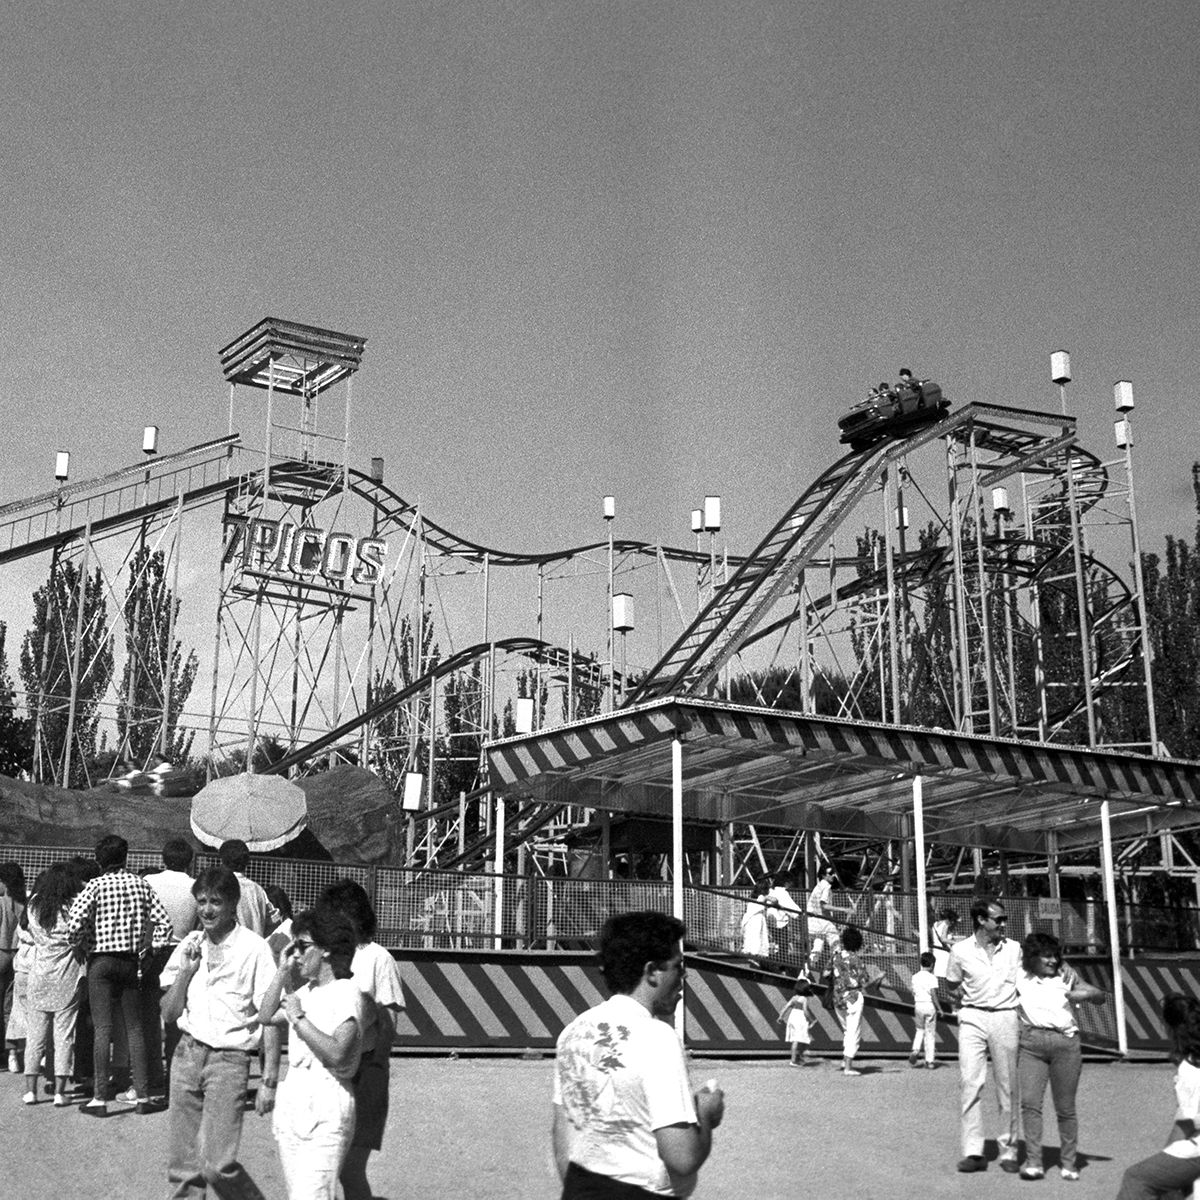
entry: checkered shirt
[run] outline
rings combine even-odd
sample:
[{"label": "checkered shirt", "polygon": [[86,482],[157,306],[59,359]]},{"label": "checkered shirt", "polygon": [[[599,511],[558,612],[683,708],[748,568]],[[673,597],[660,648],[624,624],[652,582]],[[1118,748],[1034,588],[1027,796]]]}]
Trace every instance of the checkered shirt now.
[{"label": "checkered shirt", "polygon": [[89,953],[145,953],[151,949],[164,947],[171,942],[173,928],[167,911],[157,893],[140,877],[122,868],[104,874],[89,881],[73,902],[68,916],[67,931],[70,942]]}]

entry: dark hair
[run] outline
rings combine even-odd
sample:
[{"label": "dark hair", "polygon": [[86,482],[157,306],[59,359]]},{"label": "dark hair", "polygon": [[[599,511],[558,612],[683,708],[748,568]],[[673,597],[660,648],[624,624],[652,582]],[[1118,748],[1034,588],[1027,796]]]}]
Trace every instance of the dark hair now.
[{"label": "dark hair", "polygon": [[633,990],[643,977],[647,964],[661,964],[672,958],[685,930],[683,923],[674,917],[656,911],[640,911],[613,915],[606,920],[599,936],[599,967],[611,992],[627,994]]},{"label": "dark hair", "polygon": [[1022,961],[1024,969],[1031,972],[1037,959],[1049,956],[1056,956],[1061,960],[1062,955],[1061,944],[1058,939],[1051,935],[1043,932],[1031,932],[1024,939],[1021,945]]},{"label": "dark hair", "polygon": [[858,927],[852,924],[848,924],[842,929],[841,940],[843,947],[854,954],[863,947],[863,936]]},{"label": "dark hair", "polygon": [[8,893],[17,904],[25,904],[27,900],[27,891],[25,875],[19,863],[15,861],[7,861],[0,864],[0,883],[3,883]]},{"label": "dark hair", "polygon": [[761,877],[753,882],[751,889],[751,896],[755,897],[767,894],[770,890],[770,881],[765,877]]},{"label": "dark hair", "polygon": [[224,866],[212,866],[203,870],[193,883],[191,890],[193,897],[198,897],[204,892],[217,895],[235,905],[239,902],[241,895],[240,885],[233,871]]},{"label": "dark hair", "polygon": [[813,985],[811,980],[805,975],[801,975],[795,981],[793,990],[794,994],[804,996],[811,995],[813,991]]},{"label": "dark hair", "polygon": [[924,951],[919,958],[919,963],[922,968],[929,969],[933,968],[936,963],[935,955],[930,951]]},{"label": "dark hair", "polygon": [[959,914],[955,909],[947,907],[938,911],[936,915],[936,920],[941,921],[947,921],[953,924],[957,924],[959,920]]},{"label": "dark hair", "polygon": [[783,868],[776,871],[773,876],[774,884],[777,886],[785,887],[794,880],[794,872],[786,868]]},{"label": "dark hair", "polygon": [[275,884],[266,884],[263,889],[270,901],[285,920],[293,918],[294,912],[289,896],[283,888]]},{"label": "dark hair", "polygon": [[231,870],[244,872],[249,863],[250,853],[247,845],[242,839],[232,839],[224,841],[218,851],[218,856],[222,865]]},{"label": "dark hair", "polygon": [[331,966],[336,979],[350,978],[351,965],[357,946],[355,928],[349,917],[330,904],[321,904],[316,907],[305,910],[293,917],[293,936],[305,933],[309,934],[314,944],[329,953]]},{"label": "dark hair", "polygon": [[1174,1058],[1179,1059],[1200,1059],[1200,1001],[1191,996],[1172,994],[1164,999],[1162,1006],[1163,1019],[1174,1047]]},{"label": "dark hair", "polygon": [[361,942],[368,942],[374,939],[377,929],[377,918],[366,891],[359,883],[349,878],[341,878],[325,888],[321,894],[318,902],[328,903],[349,918],[356,928],[357,940]]},{"label": "dark hair", "polygon": [[82,889],[83,881],[64,861],[54,864],[39,875],[30,905],[38,924],[47,930],[52,929],[59,916]]},{"label": "dark hair", "polygon": [[168,869],[176,871],[186,871],[190,866],[194,857],[194,852],[192,846],[182,838],[173,838],[165,842],[162,848],[162,861]]},{"label": "dark hair", "polygon": [[994,906],[999,907],[1003,910],[1003,904],[994,898],[986,897],[977,897],[971,902],[970,913],[975,928],[980,927],[988,919],[989,909]]},{"label": "dark hair", "polygon": [[97,843],[95,849],[95,859],[101,869],[106,871],[114,867],[123,867],[127,861],[128,844],[125,838],[115,834],[110,834],[101,838]]}]

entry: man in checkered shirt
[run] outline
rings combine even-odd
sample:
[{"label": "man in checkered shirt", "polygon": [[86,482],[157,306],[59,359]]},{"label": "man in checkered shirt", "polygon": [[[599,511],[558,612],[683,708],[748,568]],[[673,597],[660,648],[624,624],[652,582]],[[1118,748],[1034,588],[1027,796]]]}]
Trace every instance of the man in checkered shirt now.
[{"label": "man in checkered shirt", "polygon": [[88,882],[72,904],[68,918],[68,938],[87,958],[88,992],[94,1027],[94,1098],[80,1109],[85,1115],[107,1117],[113,1009],[119,1002],[127,1030],[133,1079],[139,1113],[154,1111],[149,1097],[146,1043],[141,1022],[138,987],[142,963],[152,951],[167,946],[174,932],[168,912],[157,894],[141,877],[126,870],[128,843],[119,835],[107,835],[96,844],[95,858],[103,873]]}]

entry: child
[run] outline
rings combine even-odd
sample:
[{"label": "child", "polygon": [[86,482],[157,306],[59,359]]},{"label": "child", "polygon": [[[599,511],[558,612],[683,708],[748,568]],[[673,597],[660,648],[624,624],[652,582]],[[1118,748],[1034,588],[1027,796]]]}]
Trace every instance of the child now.
[{"label": "child", "polygon": [[778,1018],[780,1022],[786,1022],[784,1039],[791,1043],[790,1066],[796,1067],[808,1065],[807,1049],[811,1039],[811,1030],[816,1018],[812,1005],[813,990],[811,980],[802,973],[795,982],[793,995],[782,1008]]},{"label": "child", "polygon": [[[911,978],[916,1028],[909,1059],[910,1067],[935,1068],[935,1034],[937,1018],[940,1014],[938,995],[939,981],[934,971],[935,955],[929,951],[920,954],[920,968]],[[924,1044],[924,1063],[920,1056]]]}]

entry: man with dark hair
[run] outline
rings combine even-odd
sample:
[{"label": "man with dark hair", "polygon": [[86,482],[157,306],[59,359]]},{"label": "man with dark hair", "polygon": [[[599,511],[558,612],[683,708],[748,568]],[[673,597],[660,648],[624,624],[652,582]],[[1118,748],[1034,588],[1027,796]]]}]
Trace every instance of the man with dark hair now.
[{"label": "man with dark hair", "polygon": [[683,993],[683,924],[674,918],[655,912],[631,912],[608,918],[600,934],[599,965],[612,996],[573,1020],[558,1038],[554,1081],[552,1139],[556,1165],[563,1182],[562,1200],[605,1200],[610,1197],[687,1196],[695,1186],[695,1176],[711,1152],[713,1130],[722,1122],[724,1095],[712,1080],[693,1096],[682,1046],[670,1022]]},{"label": "man with dark hair", "polygon": [[141,968],[154,951],[167,945],[173,933],[169,915],[154,890],[139,876],[125,869],[128,847],[124,838],[108,834],[97,843],[95,857],[103,873],[86,884],[72,904],[67,921],[68,940],[87,956],[88,993],[94,1029],[93,1059],[94,1075],[94,1096],[80,1111],[89,1116],[106,1117],[110,1083],[111,1044],[114,1004],[120,1004],[128,1036],[135,1101],[139,1112],[152,1112],[146,1047],[139,1002],[138,987]]},{"label": "man with dark hair", "polygon": [[978,897],[970,906],[975,935],[955,943],[950,952],[946,977],[952,1000],[958,1004],[962,1158],[957,1165],[958,1171],[967,1173],[985,1170],[982,1100],[990,1054],[997,1100],[1003,1131],[998,1136],[1001,1169],[1014,1174],[1018,1169],[1018,1112],[1013,1102],[1016,1085],[1016,1061],[1019,1041],[1017,979],[1022,963],[1020,944],[1005,938],[1007,917],[1002,903]]},{"label": "man with dark hair", "polygon": [[240,925],[235,918],[241,889],[233,872],[221,866],[203,870],[193,886],[202,931],[191,933],[177,947],[163,970],[162,1018],[167,1022],[178,1022],[181,1034],[172,1062],[168,1177],[174,1198],[201,1198],[209,1193],[260,1200],[263,1195],[237,1158],[248,1089],[251,1058],[262,1043],[263,1074],[255,1109],[263,1115],[272,1109],[279,1075],[280,1041],[274,1029],[264,1035],[257,1015],[275,971],[274,958],[263,938]]},{"label": "man with dark hair", "polygon": [[245,874],[250,862],[250,850],[242,839],[229,839],[222,844],[218,852],[221,864],[235,874],[241,891],[237,915],[239,922],[264,938],[283,922],[282,915],[267,896],[263,888]]}]

